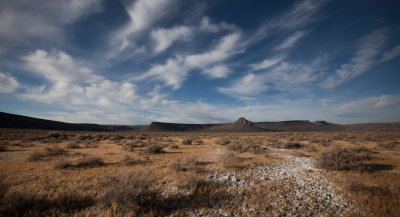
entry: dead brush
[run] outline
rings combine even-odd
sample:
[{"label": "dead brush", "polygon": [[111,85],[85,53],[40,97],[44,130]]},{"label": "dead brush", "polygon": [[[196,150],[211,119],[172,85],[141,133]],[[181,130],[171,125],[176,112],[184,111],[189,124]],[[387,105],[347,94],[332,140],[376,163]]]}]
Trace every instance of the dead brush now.
[{"label": "dead brush", "polygon": [[191,145],[193,142],[193,140],[189,138],[188,139],[184,139],[182,142],[183,145]]},{"label": "dead brush", "polygon": [[390,141],[392,142],[381,142],[377,143],[377,146],[383,149],[387,149],[391,150],[394,149],[399,146],[399,143],[395,141]]},{"label": "dead brush", "polygon": [[78,161],[78,163],[73,167],[80,168],[87,168],[103,166],[105,165],[104,160],[98,157],[88,156],[90,157],[84,158]]},{"label": "dead brush", "polygon": [[159,144],[151,144],[148,146],[143,150],[142,149],[142,153],[151,154],[165,153],[164,148],[165,147]]},{"label": "dead brush", "polygon": [[328,170],[336,170],[367,171],[369,170],[367,165],[364,164],[363,161],[371,159],[370,153],[372,152],[367,149],[363,148],[359,149],[335,147],[322,152],[316,157],[316,166]]},{"label": "dead brush", "polygon": [[72,163],[71,162],[71,161],[63,159],[61,159],[57,161],[54,166],[55,169],[65,169],[73,167]]},{"label": "dead brush", "polygon": [[168,166],[169,170],[175,172],[181,171],[185,171],[187,170],[183,167],[181,159],[176,159],[172,161]]},{"label": "dead brush", "polygon": [[360,181],[356,181],[352,180],[347,186],[347,189],[353,192],[355,192],[365,194],[375,195],[375,196],[379,195],[386,196],[391,194],[390,190],[381,186],[368,185]]},{"label": "dead brush", "polygon": [[121,160],[120,162],[126,165],[132,166],[135,165],[141,165],[145,164],[148,160],[145,160],[135,159],[128,155],[124,155],[124,156]]},{"label": "dead brush", "polygon": [[231,143],[231,141],[229,139],[225,138],[219,138],[221,139],[217,139],[215,142],[215,144],[225,146]]},{"label": "dead brush", "polygon": [[40,152],[35,152],[31,154],[28,158],[28,161],[38,161],[47,159],[51,157],[61,156],[63,155],[67,155],[68,153],[69,152],[64,149],[55,147],[56,148],[53,148],[47,147],[44,151]]},{"label": "dead brush", "polygon": [[220,160],[223,166],[226,168],[230,169],[235,168],[239,168],[240,166],[239,159],[238,155],[233,152],[228,152],[230,153],[226,153],[222,155],[221,154]]},{"label": "dead brush", "polygon": [[109,207],[113,205],[117,206],[121,213],[125,213],[129,211],[133,211],[135,213],[139,213],[142,206],[149,202],[153,199],[155,199],[158,191],[155,184],[157,179],[152,171],[147,170],[139,170],[121,171],[115,176],[110,179],[106,187],[104,196],[100,200],[104,206]]},{"label": "dead brush", "polygon": [[81,147],[78,142],[71,142],[65,146],[67,147],[65,148],[73,149],[77,149],[81,148]]}]

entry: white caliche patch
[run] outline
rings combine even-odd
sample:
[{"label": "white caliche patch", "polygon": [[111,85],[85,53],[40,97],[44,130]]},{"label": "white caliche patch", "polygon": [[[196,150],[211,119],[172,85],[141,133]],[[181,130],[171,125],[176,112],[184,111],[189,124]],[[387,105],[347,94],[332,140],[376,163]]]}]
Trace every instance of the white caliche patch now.
[{"label": "white caliche patch", "polygon": [[15,91],[20,85],[16,78],[8,74],[5,74],[0,72],[0,93],[11,93]]},{"label": "white caliche patch", "polygon": [[96,74],[82,62],[77,61],[67,54],[63,52],[57,52],[49,53],[38,49],[37,51],[22,58],[26,64],[26,70],[32,71],[43,77],[49,84],[36,88],[27,88],[34,91],[18,94],[22,98],[41,102],[52,103],[59,103],[68,106],[73,106],[94,105],[102,107],[117,107],[120,105],[133,103],[136,96],[136,86],[128,82],[118,82],[108,80],[102,76]]},{"label": "white caliche patch", "polygon": [[2,0],[0,3],[0,44],[4,45],[9,44],[15,45],[24,43],[31,38],[49,39],[49,38],[53,39],[62,35],[63,27],[74,22],[87,15],[102,10],[101,6],[102,0],[42,0],[28,1]]},{"label": "white caliche patch", "polygon": [[154,51],[156,53],[160,53],[162,52],[172,45],[174,41],[181,40],[187,40],[191,38],[193,34],[194,29],[186,26],[179,26],[173,28],[167,29],[161,28],[154,30],[151,32],[151,36],[155,42]]}]

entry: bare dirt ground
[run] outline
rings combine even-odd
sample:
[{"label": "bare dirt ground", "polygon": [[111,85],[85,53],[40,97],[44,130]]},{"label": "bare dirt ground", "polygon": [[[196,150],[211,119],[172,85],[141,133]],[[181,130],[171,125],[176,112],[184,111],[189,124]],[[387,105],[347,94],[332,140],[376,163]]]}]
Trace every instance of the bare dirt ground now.
[{"label": "bare dirt ground", "polygon": [[48,131],[0,130],[0,190],[0,216],[396,216],[400,210],[400,132],[273,133],[191,133],[128,133],[52,132]]}]

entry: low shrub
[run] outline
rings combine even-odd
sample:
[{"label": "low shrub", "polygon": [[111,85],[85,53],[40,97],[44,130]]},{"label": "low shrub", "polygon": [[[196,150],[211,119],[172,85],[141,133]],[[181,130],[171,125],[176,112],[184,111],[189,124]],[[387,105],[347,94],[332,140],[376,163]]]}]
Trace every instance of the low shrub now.
[{"label": "low shrub", "polygon": [[182,142],[183,145],[191,145],[193,142],[193,140],[191,139],[184,139]]},{"label": "low shrub", "polygon": [[363,148],[358,149],[346,148],[342,148],[336,147],[325,151],[321,152],[316,159],[316,163],[317,167],[322,168],[328,170],[346,170],[361,171],[365,171],[369,169],[362,161],[370,159],[370,150]]},{"label": "low shrub", "polygon": [[28,161],[39,161],[43,159],[44,158],[43,153],[37,152],[32,153],[28,158]]},{"label": "low shrub", "polygon": [[215,142],[215,144],[224,146],[230,144],[231,142],[231,141],[225,138],[219,138],[221,139],[217,139]]},{"label": "low shrub", "polygon": [[179,149],[179,145],[173,144],[175,145],[171,145],[170,148],[173,149]]},{"label": "low shrub", "polygon": [[139,159],[135,159],[128,155],[126,155],[121,159],[121,163],[132,166],[133,165],[145,164],[148,160],[148,159],[141,160]]},{"label": "low shrub", "polygon": [[164,152],[164,147],[161,145],[157,144],[153,144],[147,147],[143,150],[144,153],[151,154],[164,153],[165,151]]},{"label": "low shrub", "polygon": [[172,161],[168,166],[168,167],[171,171],[175,171],[175,172],[179,171],[183,171],[185,170],[183,166],[182,165],[182,161],[180,159],[176,159]]},{"label": "low shrub", "polygon": [[284,144],[283,143],[282,148],[289,149],[297,149],[302,147],[302,145],[300,143],[296,142],[288,142]]},{"label": "low shrub", "polygon": [[379,195],[389,195],[391,192],[387,189],[381,186],[377,186],[367,185],[359,181],[352,181],[347,185],[348,190],[355,192],[359,192],[363,194],[368,194],[376,196]]},{"label": "low shrub", "polygon": [[1,144],[0,147],[0,152],[4,152],[8,150],[8,149],[5,145]]},{"label": "low shrub", "polygon": [[388,150],[395,149],[398,145],[399,147],[399,143],[394,141],[390,142],[384,142],[386,143],[380,142],[378,143],[378,147],[385,149],[390,149]]},{"label": "low shrub", "polygon": [[73,167],[72,163],[70,161],[63,159],[61,159],[55,163],[54,168],[57,169],[65,169]]},{"label": "low shrub", "polygon": [[154,173],[150,171],[142,170],[136,171],[121,171],[115,176],[110,179],[106,187],[104,196],[101,198],[101,202],[107,207],[117,204],[118,207],[123,214],[129,211],[133,211],[134,213],[138,213],[142,205],[146,204],[155,198],[157,190],[153,188],[156,181],[154,177]]},{"label": "low shrub", "polygon": [[68,144],[67,144],[66,148],[75,149],[81,148],[77,142],[72,142]]},{"label": "low shrub", "polygon": [[80,160],[79,159],[78,163],[74,166],[78,168],[84,167],[85,168],[93,167],[104,166],[105,164],[103,160],[101,158],[97,157],[88,157]]},{"label": "low shrub", "polygon": [[65,155],[69,152],[62,148],[53,147],[55,148],[47,147],[46,148],[43,154],[46,156],[52,156],[50,157],[57,156]]}]

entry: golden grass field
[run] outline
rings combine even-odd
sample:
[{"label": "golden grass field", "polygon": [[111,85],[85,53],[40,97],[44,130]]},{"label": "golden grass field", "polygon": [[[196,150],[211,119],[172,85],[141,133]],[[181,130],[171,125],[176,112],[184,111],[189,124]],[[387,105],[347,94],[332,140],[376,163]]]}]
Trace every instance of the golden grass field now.
[{"label": "golden grass field", "polygon": [[399,216],[400,209],[400,132],[332,132],[278,133],[199,133],[87,132],[62,132],[31,130],[4,130],[0,130],[0,216],[7,216]]}]

